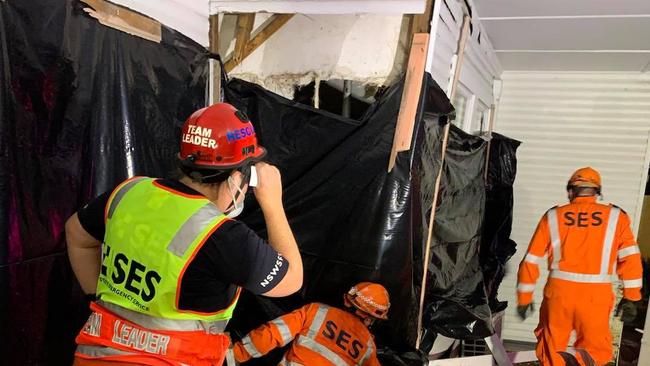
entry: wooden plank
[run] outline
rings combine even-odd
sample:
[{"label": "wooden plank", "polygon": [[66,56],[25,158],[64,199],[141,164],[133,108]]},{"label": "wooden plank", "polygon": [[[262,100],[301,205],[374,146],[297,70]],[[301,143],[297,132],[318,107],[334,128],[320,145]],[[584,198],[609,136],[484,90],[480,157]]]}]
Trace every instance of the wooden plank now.
[{"label": "wooden plank", "polygon": [[[211,79],[209,104],[213,104],[219,102],[221,99],[221,64],[216,60],[210,59],[210,71]],[[209,18],[209,48],[211,53],[215,54],[219,54],[219,14],[212,14]]]},{"label": "wooden plank", "polygon": [[[443,142],[441,148],[441,161],[435,183],[434,187],[434,191],[428,228],[427,240],[426,242],[422,276],[417,329],[416,349],[420,346],[422,331],[422,320],[424,308],[425,293],[430,255],[430,250],[435,220],[435,216],[438,199],[439,199],[440,185],[446,154],[450,127],[452,123],[448,122],[445,127],[443,135]],[[462,30],[456,54],[458,61],[455,66],[454,75],[460,75],[466,43],[469,33],[469,26],[470,18],[466,15],[463,21]],[[459,78],[455,76],[451,81],[451,90],[449,96],[449,100],[453,100],[456,91]]]},{"label": "wooden plank", "polygon": [[411,26],[412,32],[413,34],[422,33],[430,33],[431,27],[431,19],[432,17],[434,0],[427,0],[425,6],[424,13],[420,14],[413,15]]},{"label": "wooden plank", "polygon": [[260,32],[259,32],[245,45],[243,54],[241,55],[241,59],[237,61],[231,55],[225,63],[226,72],[230,72],[262,44],[274,34],[295,15],[293,14],[274,14],[269,20]]},{"label": "wooden plank", "polygon": [[489,168],[489,164],[491,144],[493,127],[494,123],[495,113],[496,106],[492,104],[489,111],[489,120],[487,138],[488,138],[486,154],[485,168],[484,179],[487,183]]},{"label": "wooden plank", "polygon": [[236,40],[234,53],[233,57],[236,62],[241,62],[242,59],[243,61],[245,48],[250,39],[250,35],[253,27],[255,17],[255,13],[247,13],[243,14],[238,14],[237,20],[236,31]]},{"label": "wooden plank", "polygon": [[421,91],[428,47],[429,37],[429,33],[416,33],[413,37],[406,74],[404,87],[391,152],[388,165],[388,172],[392,171],[394,166],[397,153],[402,151],[406,151],[410,149],[415,119]]},{"label": "wooden plank", "polygon": [[113,4],[103,0],[83,0],[84,3],[90,6],[82,9],[92,17],[96,19],[102,24],[115,29],[155,42],[160,43],[162,37],[161,24],[154,20],[124,7]]}]

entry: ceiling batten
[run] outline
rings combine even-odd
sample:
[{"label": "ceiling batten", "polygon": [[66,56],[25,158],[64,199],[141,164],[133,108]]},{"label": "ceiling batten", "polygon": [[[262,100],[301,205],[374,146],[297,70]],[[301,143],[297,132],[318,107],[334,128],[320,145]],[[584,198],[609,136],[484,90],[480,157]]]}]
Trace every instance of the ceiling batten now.
[{"label": "ceiling batten", "polygon": [[648,71],[650,60],[650,29],[650,1],[646,0],[575,0],[568,2],[564,0],[546,0],[542,2],[529,0],[475,0],[478,15],[491,41],[504,70],[563,71]]}]

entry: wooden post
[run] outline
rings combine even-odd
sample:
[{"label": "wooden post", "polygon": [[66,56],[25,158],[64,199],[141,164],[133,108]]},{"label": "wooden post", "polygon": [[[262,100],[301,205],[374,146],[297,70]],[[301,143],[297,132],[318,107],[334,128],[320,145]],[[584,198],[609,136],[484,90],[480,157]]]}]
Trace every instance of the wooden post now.
[{"label": "wooden post", "polygon": [[237,18],[236,33],[236,40],[234,53],[233,58],[235,61],[240,63],[244,57],[245,46],[249,41],[251,32],[254,24],[255,14],[253,13],[246,13],[242,14],[238,14]]},{"label": "wooden post", "polygon": [[429,34],[425,33],[414,33],[407,69],[402,97],[390,156],[388,166],[388,172],[391,172],[394,166],[397,153],[402,151],[406,151],[410,149],[416,114],[421,92],[429,40]]},{"label": "wooden post", "polygon": [[[209,89],[209,105],[220,102],[221,98],[221,64],[216,60],[210,58],[209,65],[210,70]],[[212,14],[209,18],[210,29],[209,30],[209,48],[211,53],[215,54],[219,54],[219,27],[218,14]]]},{"label": "wooden post", "polygon": [[225,68],[226,72],[230,72],[237,66],[256,49],[268,39],[293,17],[295,14],[274,14],[268,21],[266,26],[254,36],[251,40],[247,42],[243,48],[243,52],[239,55],[240,59],[236,59],[235,55],[230,55],[225,63]]},{"label": "wooden post", "polygon": [[[422,278],[418,318],[416,348],[419,348],[421,342],[422,326],[422,321],[429,262],[430,254],[430,249],[435,219],[435,214],[439,195],[441,178],[446,154],[449,133],[451,122],[448,122],[445,126],[443,134],[443,141],[441,149],[441,157],[440,164],[434,187],[434,192],[428,229],[427,240],[425,248],[424,265]],[[453,100],[457,87],[457,83],[460,75],[466,42],[469,35],[469,29],[470,17],[466,14],[463,19],[463,24],[460,38],[457,50],[458,60],[456,64],[455,71],[450,94],[448,99]]]},{"label": "wooden post", "polygon": [[493,103],[490,108],[489,115],[489,120],[487,138],[488,138],[487,147],[485,166],[485,170],[484,179],[487,184],[489,168],[489,163],[491,143],[492,137],[493,125],[495,117],[495,111],[496,109]]},{"label": "wooden post", "polygon": [[116,5],[104,0],[84,0],[83,2],[89,6],[82,9],[102,24],[139,37],[155,42],[160,43],[162,36],[161,24],[157,21],[120,5]]},{"label": "wooden post", "polygon": [[433,11],[433,0],[427,0],[424,13],[411,16],[410,28],[411,38],[411,45],[406,72],[405,81],[394,137],[388,164],[388,172],[391,172],[394,166],[397,153],[403,151],[407,151],[410,149],[416,114],[420,96],[425,68],[429,41],[430,24]]}]

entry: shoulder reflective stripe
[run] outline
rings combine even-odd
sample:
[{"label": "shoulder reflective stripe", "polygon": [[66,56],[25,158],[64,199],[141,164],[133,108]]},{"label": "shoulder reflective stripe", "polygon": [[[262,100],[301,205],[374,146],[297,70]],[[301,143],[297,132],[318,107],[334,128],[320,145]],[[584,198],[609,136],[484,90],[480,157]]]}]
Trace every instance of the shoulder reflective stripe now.
[{"label": "shoulder reflective stripe", "polygon": [[226,365],[229,366],[236,366],[237,364],[235,360],[234,353],[232,346],[232,342],[231,344],[231,347],[227,350],[226,355]]},{"label": "shoulder reflective stripe", "polygon": [[169,251],[180,257],[183,257],[188,248],[197,237],[216,216],[223,215],[212,203],[208,203],[195,212],[180,228],[171,241],[167,248]]},{"label": "shoulder reflective stripe", "polygon": [[327,307],[322,305],[318,305],[318,309],[314,317],[307,333],[307,336],[311,338],[315,338],[318,333],[318,331],[322,325],[326,316],[328,311]]},{"label": "shoulder reflective stripe", "polygon": [[601,261],[600,274],[606,274],[610,272],[608,271],[610,262],[612,248],[617,226],[618,219],[619,217],[620,209],[616,207],[612,207],[610,211],[606,233],[604,241],[603,246],[601,257]]},{"label": "shoulder reflective stripe", "polygon": [[262,356],[262,355],[257,349],[253,343],[249,335],[246,335],[241,341],[242,345],[249,355],[254,358],[258,358]]},{"label": "shoulder reflective stripe", "polygon": [[339,366],[348,366],[349,364],[340,356],[325,346],[318,343],[310,337],[303,336],[299,336],[297,340],[297,344],[319,354],[325,358],[334,365]]},{"label": "shoulder reflective stripe", "polygon": [[227,320],[213,321],[190,320],[182,319],[170,319],[152,316],[127,309],[115,304],[109,303],[98,299],[97,304],[115,314],[123,318],[141,326],[153,330],[193,331],[203,330],[210,334],[220,334],[224,332],[228,322]]},{"label": "shoulder reflective stripe", "polygon": [[628,256],[634,255],[636,254],[640,254],[640,250],[638,246],[637,245],[633,245],[628,247],[618,250],[617,255],[619,260]]},{"label": "shoulder reflective stripe", "polygon": [[371,337],[367,342],[366,351],[364,355],[361,360],[360,359],[359,365],[361,365],[365,364],[372,355],[374,352],[374,343],[372,339]]},{"label": "shoulder reflective stripe", "polygon": [[110,203],[109,210],[107,216],[110,219],[113,215],[119,203],[129,190],[131,189],[138,183],[144,179],[148,179],[145,177],[137,177],[139,178],[134,178],[128,182],[118,189]]},{"label": "shoulder reflective stripe", "polygon": [[574,282],[583,283],[611,283],[611,275],[607,274],[587,274],[568,272],[558,270],[554,270],[550,272],[550,277]]},{"label": "shoulder reflective stripe", "polygon": [[273,320],[272,319],[271,323],[274,324],[277,328],[282,338],[282,346],[286,345],[292,341],[293,337],[288,326],[284,320],[280,318],[278,318]]},{"label": "shoulder reflective stripe", "polygon": [[553,260],[551,265],[551,269],[555,269],[559,268],[558,265],[561,258],[561,244],[556,210],[557,209],[553,208],[548,211],[547,215],[547,219],[550,235],[551,242],[553,253]]},{"label": "shoulder reflective stripe", "polygon": [[287,361],[285,356],[278,364],[278,366],[303,366],[302,364],[295,362],[291,361]]},{"label": "shoulder reflective stripe", "polygon": [[137,353],[132,352],[128,352],[108,347],[103,346],[85,345],[78,345],[76,351],[76,352],[87,356],[94,357],[120,356],[129,355],[136,355]]},{"label": "shoulder reflective stripe", "polygon": [[536,286],[534,285],[536,284],[523,284],[521,283],[517,285],[517,291],[526,293],[533,292],[534,292]]},{"label": "shoulder reflective stripe", "polygon": [[638,279],[630,280],[623,280],[623,284],[624,288],[638,288],[642,287],[643,283],[642,277]]},{"label": "shoulder reflective stripe", "polygon": [[525,262],[533,264],[538,264],[542,262],[543,261],[543,257],[537,256],[529,253],[525,256],[524,260]]}]

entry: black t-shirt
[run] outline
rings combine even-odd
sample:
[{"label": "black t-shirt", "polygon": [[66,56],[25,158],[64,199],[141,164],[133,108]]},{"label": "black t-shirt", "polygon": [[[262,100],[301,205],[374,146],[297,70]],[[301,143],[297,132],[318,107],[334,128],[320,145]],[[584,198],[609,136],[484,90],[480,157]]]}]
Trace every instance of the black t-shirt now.
[{"label": "black t-shirt", "polygon": [[[226,308],[233,299],[237,288],[235,285],[240,286],[256,294],[268,292],[284,278],[289,265],[284,258],[265,241],[243,223],[235,220],[226,220],[206,241],[188,266],[181,281],[179,309],[206,312],[213,312]],[[78,217],[83,228],[96,239],[103,241],[105,232],[104,212],[111,192],[106,192],[92,201],[78,212]],[[201,195],[200,193],[176,180],[158,179],[157,182],[172,191],[176,191],[186,195]]]}]

